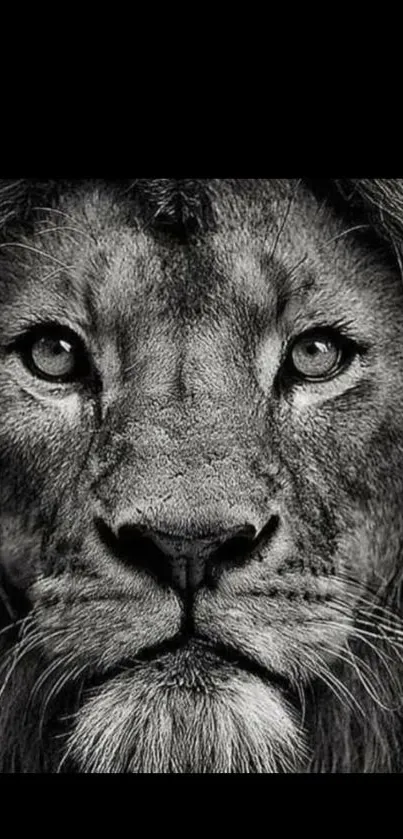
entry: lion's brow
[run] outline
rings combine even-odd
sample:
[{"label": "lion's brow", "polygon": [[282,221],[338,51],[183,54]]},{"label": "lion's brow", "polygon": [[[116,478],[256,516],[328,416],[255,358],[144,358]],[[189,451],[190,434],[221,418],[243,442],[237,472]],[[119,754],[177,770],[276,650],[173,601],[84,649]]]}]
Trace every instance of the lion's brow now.
[{"label": "lion's brow", "polygon": [[314,290],[316,286],[316,279],[314,273],[307,266],[307,253],[288,268],[279,257],[273,257],[271,253],[264,253],[261,259],[261,268],[264,276],[270,278],[270,284],[274,286],[276,299],[276,315],[277,319],[281,318],[287,306],[295,300],[301,304]]}]

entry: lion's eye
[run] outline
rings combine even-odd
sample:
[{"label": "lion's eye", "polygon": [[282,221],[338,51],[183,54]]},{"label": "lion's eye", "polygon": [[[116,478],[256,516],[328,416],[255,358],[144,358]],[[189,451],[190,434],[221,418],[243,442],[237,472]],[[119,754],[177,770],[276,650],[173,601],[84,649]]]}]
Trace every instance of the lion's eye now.
[{"label": "lion's eye", "polygon": [[26,365],[34,375],[47,380],[61,383],[72,381],[86,375],[89,366],[88,357],[80,339],[71,331],[65,328],[56,326],[37,330],[24,339],[20,352],[23,360]]},{"label": "lion's eye", "polygon": [[288,360],[289,371],[298,377],[307,380],[317,381],[329,379],[340,370],[348,358],[352,354],[351,349],[352,342],[348,342],[338,334],[328,334],[324,331],[320,332],[316,331],[302,336],[295,341],[291,349]]},{"label": "lion's eye", "polygon": [[42,337],[33,343],[31,350],[31,357],[34,366],[39,373],[48,377],[57,379],[69,377],[73,374],[76,362],[73,344],[68,341],[51,337]]}]

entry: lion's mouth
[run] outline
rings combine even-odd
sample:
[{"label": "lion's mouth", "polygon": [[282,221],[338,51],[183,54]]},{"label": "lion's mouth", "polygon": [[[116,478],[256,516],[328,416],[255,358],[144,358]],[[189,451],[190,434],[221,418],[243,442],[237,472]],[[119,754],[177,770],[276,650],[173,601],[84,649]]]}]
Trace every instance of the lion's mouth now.
[{"label": "lion's mouth", "polygon": [[133,657],[123,659],[116,665],[91,678],[90,686],[95,689],[124,674],[135,673],[145,666],[160,671],[166,668],[167,672],[184,672],[190,669],[193,673],[197,672],[202,676],[206,674],[212,666],[219,667],[223,674],[236,670],[251,674],[281,691],[283,695],[289,696],[293,692],[289,681],[282,675],[265,667],[242,652],[223,643],[214,643],[200,635],[188,635],[181,633],[171,639],[143,649]]}]

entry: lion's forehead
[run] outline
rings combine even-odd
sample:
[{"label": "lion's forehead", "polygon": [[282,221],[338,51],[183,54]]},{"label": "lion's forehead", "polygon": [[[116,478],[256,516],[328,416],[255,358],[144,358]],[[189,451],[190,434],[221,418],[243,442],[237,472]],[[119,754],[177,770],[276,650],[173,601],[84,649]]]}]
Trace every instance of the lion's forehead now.
[{"label": "lion's forehead", "polygon": [[225,347],[233,346],[248,359],[260,335],[274,334],[280,315],[302,331],[316,321],[353,316],[358,331],[378,330],[381,319],[397,320],[395,301],[403,295],[395,279],[355,244],[347,244],[342,224],[316,205],[314,198],[290,182],[260,181],[237,187],[231,182],[215,183],[209,195],[215,221],[184,242],[153,230],[145,209],[130,210],[123,199],[117,202],[112,191],[84,187],[62,198],[53,218],[48,212],[37,224],[34,235],[21,243],[27,247],[11,249],[13,284],[5,267],[6,282],[0,282],[0,296],[3,310],[2,329],[15,328],[15,302],[18,298],[18,317],[22,327],[37,314],[39,320],[70,320],[73,327],[81,326],[86,333],[101,339],[102,348],[109,344],[108,359],[103,359],[114,377],[116,365],[133,363],[133,350],[153,360],[156,331],[159,345],[158,362],[165,367],[187,340],[189,362],[209,368],[209,351],[225,357]]},{"label": "lion's forehead", "polygon": [[[348,235],[343,223],[317,204],[314,197],[294,183],[261,181],[237,187],[232,181],[215,182],[210,198],[215,219],[184,239],[152,226],[148,207],[132,206],[106,187],[83,186],[60,197],[58,206],[37,219],[34,232],[1,253],[4,267],[0,274],[0,337],[4,346],[35,322],[55,321],[80,331],[103,375],[105,403],[121,394],[121,385],[136,386],[137,411],[143,410],[141,398],[161,400],[175,396],[175,405],[181,401],[181,391],[192,396],[195,412],[189,415],[194,422],[202,399],[208,398],[216,417],[238,405],[233,422],[226,421],[226,427],[248,426],[248,411],[240,405],[256,404],[270,391],[284,348],[292,338],[317,325],[351,323],[353,339],[377,346],[378,366],[392,365],[394,372],[403,352],[403,285],[395,273]],[[391,383],[392,372],[383,378]]]},{"label": "lion's forehead", "polygon": [[[373,255],[345,234],[343,223],[318,206],[314,197],[292,182],[261,181],[240,186],[227,181],[215,184],[210,196],[215,221],[183,239],[152,227],[149,206],[132,207],[110,189],[87,185],[63,196],[54,211],[38,218],[34,232],[9,252],[9,272],[0,273],[0,336],[2,344],[36,322],[57,321],[81,331],[103,377],[104,406],[125,405],[131,423],[145,421],[149,430],[157,409],[160,426],[165,419],[169,435],[177,425],[177,405],[185,406],[188,425],[196,439],[200,425],[204,435],[215,440],[224,428],[231,439],[252,426],[261,437],[270,417],[265,398],[270,393],[284,348],[291,339],[318,324],[352,321],[353,337],[377,348],[369,359],[373,367],[372,385],[400,393],[402,384],[398,366],[403,353],[402,283]],[[342,393],[337,379],[327,409],[345,416],[342,399],[352,408],[363,395],[356,390],[366,370],[351,373],[351,398]],[[294,396],[303,415],[306,407],[305,392]],[[180,412],[182,440],[186,425]]]}]

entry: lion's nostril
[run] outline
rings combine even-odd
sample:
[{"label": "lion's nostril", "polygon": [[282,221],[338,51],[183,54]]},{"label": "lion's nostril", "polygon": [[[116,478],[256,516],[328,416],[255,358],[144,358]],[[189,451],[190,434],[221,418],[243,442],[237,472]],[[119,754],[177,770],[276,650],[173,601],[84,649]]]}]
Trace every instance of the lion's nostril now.
[{"label": "lion's nostril", "polygon": [[196,538],[181,535],[179,526],[177,531],[156,529],[128,522],[120,526],[115,534],[102,520],[97,520],[96,524],[98,532],[102,540],[113,554],[129,568],[145,570],[153,575],[160,584],[172,586],[183,594],[191,594],[204,584],[211,583],[226,568],[240,566],[247,563],[254,551],[262,542],[269,540],[278,527],[279,521],[278,516],[272,516],[266,526],[258,533],[253,525],[245,524],[239,527],[216,530]]},{"label": "lion's nostril", "polygon": [[277,530],[279,525],[279,516],[273,515],[259,533],[256,532],[255,528],[247,526],[223,543],[218,550],[215,557],[215,564],[218,570],[228,567],[240,566],[246,564],[248,558],[252,556],[258,547],[269,542]]}]

